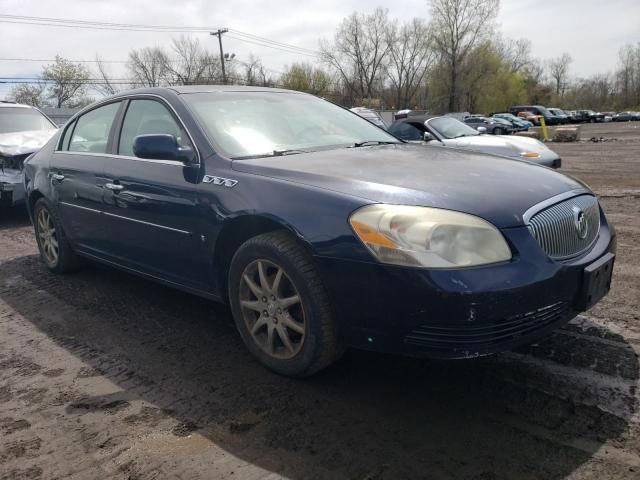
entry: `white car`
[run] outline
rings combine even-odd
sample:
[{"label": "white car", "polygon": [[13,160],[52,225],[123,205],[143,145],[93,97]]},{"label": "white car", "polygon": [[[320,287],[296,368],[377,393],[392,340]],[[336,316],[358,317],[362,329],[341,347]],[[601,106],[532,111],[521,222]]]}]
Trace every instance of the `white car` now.
[{"label": "white car", "polygon": [[389,128],[389,132],[401,139],[412,142],[427,142],[447,147],[466,149],[486,153],[503,156],[515,159],[533,162],[547,167],[560,168],[561,164],[561,158],[543,143],[536,139],[511,135],[485,135],[481,126],[477,130],[450,116],[432,116],[420,115],[409,117],[395,121]]},{"label": "white car", "polygon": [[33,153],[39,150],[53,135],[58,127],[45,115],[35,107],[9,102],[0,101],[0,206],[13,206],[24,202],[23,168],[24,160]]}]

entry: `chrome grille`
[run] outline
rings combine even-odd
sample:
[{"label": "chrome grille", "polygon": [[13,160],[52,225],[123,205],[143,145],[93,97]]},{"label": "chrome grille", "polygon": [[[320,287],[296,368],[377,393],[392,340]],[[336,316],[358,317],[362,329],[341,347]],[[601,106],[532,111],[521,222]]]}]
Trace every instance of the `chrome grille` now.
[{"label": "chrome grille", "polygon": [[[529,228],[543,250],[553,259],[564,259],[576,256],[588,249],[594,242],[598,234],[600,226],[600,214],[597,199],[591,195],[580,195],[563,201],[542,210],[531,217],[528,223]],[[578,212],[583,212],[584,218],[582,222],[586,222],[586,235],[582,239],[577,222]]]}]

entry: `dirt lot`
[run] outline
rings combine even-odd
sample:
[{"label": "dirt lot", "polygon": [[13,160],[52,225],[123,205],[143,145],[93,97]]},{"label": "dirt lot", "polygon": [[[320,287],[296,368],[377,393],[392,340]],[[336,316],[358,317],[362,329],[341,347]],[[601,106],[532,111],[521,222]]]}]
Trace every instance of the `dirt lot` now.
[{"label": "dirt lot", "polygon": [[47,273],[36,256],[36,244],[26,217],[18,213],[0,220],[0,479],[56,479],[255,478],[342,479],[459,478],[463,479],[640,478],[639,354],[640,339],[640,123],[583,126],[582,138],[601,137],[618,141],[556,145],[564,160],[564,172],[579,176],[596,190],[620,237],[613,290],[604,302],[543,342],[519,351],[471,361],[445,363],[352,352],[334,367],[304,382],[285,379],[264,371],[246,352],[232,326],[227,308],[113,270],[91,265],[75,275],[57,276]]}]

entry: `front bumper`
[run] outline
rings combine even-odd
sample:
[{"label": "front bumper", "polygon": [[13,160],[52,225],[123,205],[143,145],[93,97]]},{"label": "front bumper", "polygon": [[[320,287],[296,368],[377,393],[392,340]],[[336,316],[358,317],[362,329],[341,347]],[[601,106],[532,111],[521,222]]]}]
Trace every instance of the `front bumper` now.
[{"label": "front bumper", "polygon": [[502,230],[506,237],[518,253],[510,262],[488,266],[454,270],[430,270],[398,267],[326,258],[317,259],[335,309],[335,313],[347,336],[351,346],[371,350],[439,358],[469,358],[511,349],[519,345],[534,342],[578,315],[584,268],[616,248],[615,236],[602,214],[601,232],[596,243],[589,252],[570,262],[560,263],[549,259],[525,227]]},{"label": "front bumper", "polygon": [[4,171],[0,169],[0,205],[5,206],[12,206],[24,203],[25,199],[25,192],[22,171],[5,168]]}]

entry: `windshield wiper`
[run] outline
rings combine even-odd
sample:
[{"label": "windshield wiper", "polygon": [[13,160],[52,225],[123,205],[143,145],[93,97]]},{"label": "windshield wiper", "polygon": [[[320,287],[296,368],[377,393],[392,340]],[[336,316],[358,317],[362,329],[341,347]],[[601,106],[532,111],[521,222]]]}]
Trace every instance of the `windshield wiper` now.
[{"label": "windshield wiper", "polygon": [[274,150],[272,154],[274,156],[283,156],[296,154],[305,153],[309,153],[308,151],[297,149],[285,149],[281,150]]},{"label": "windshield wiper", "polygon": [[368,140],[366,141],[357,142],[346,148],[356,148],[365,146],[376,145],[398,144],[401,142],[388,141],[384,141]]},{"label": "windshield wiper", "polygon": [[259,158],[281,156],[292,155],[304,153],[310,153],[309,151],[297,149],[285,149],[283,150],[274,150],[268,153],[264,153],[251,155],[232,157],[232,160],[255,159]]}]

